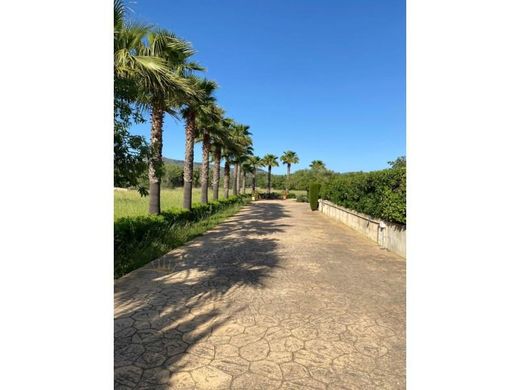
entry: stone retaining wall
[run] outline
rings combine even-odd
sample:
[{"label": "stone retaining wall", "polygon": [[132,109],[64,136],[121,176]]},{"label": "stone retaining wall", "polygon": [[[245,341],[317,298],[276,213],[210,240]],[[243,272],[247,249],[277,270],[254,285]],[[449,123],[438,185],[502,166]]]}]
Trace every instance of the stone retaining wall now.
[{"label": "stone retaining wall", "polygon": [[337,205],[329,201],[319,199],[319,211],[326,215],[335,219],[343,223],[366,236],[373,241],[378,243],[382,247],[403,257],[406,257],[406,226],[381,220]]}]

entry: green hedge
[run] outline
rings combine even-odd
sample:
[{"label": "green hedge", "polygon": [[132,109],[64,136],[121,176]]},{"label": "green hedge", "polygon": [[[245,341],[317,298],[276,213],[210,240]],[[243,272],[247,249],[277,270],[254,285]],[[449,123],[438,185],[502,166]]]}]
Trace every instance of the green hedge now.
[{"label": "green hedge", "polygon": [[150,247],[155,246],[162,241],[166,241],[166,237],[171,233],[172,229],[179,228],[188,227],[196,222],[204,220],[219,212],[227,209],[233,206],[245,204],[250,201],[249,195],[239,195],[216,201],[209,202],[208,204],[195,204],[191,210],[177,209],[162,212],[161,215],[151,215],[135,217],[126,217],[118,219],[114,222],[114,271],[116,278],[144,264],[142,259],[138,259],[136,264],[137,252],[157,254],[157,251],[149,251]]},{"label": "green hedge", "polygon": [[310,206],[313,211],[318,209],[318,202],[320,195],[320,191],[321,185],[318,183],[311,183],[309,187],[309,200]]},{"label": "green hedge", "polygon": [[341,206],[392,222],[406,224],[406,166],[399,166],[399,167],[376,171],[345,174],[335,176],[327,183],[322,187],[321,194],[322,198]]}]

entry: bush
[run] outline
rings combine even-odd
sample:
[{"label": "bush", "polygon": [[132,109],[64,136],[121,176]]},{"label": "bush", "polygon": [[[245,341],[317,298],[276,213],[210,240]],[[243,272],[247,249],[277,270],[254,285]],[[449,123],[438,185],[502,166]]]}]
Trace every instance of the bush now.
[{"label": "bush", "polygon": [[[141,266],[173,248],[163,244],[174,228],[184,229],[195,223],[206,219],[217,213],[228,209],[234,206],[246,204],[249,200],[249,195],[240,195],[204,204],[195,204],[191,210],[177,209],[166,211],[159,215],[155,215],[120,218],[114,222],[114,273],[117,278]],[[177,240],[179,245],[182,240]]]},{"label": "bush", "polygon": [[313,211],[318,209],[318,202],[320,194],[320,189],[321,185],[318,183],[311,183],[309,189],[309,200],[310,206]]},{"label": "bush", "polygon": [[338,205],[364,213],[387,221],[406,224],[406,165],[400,164],[392,168],[383,170],[363,173],[363,172],[339,175],[332,178],[322,189],[321,194],[323,199],[326,199]]},{"label": "bush", "polygon": [[296,197],[297,197],[295,193],[293,193],[289,192],[287,195],[287,199],[296,199]]},{"label": "bush", "polygon": [[308,199],[306,195],[299,195],[296,197],[296,201],[299,202],[308,202]]},{"label": "bush", "polygon": [[271,192],[270,194],[266,192],[258,194],[260,195],[259,199],[275,199],[277,200],[282,199],[282,194],[281,194],[277,192]]}]

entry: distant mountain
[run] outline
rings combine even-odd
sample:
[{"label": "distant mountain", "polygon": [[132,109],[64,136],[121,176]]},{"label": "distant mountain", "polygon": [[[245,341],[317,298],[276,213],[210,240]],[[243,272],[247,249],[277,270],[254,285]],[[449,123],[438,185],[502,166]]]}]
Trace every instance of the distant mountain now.
[{"label": "distant mountain", "polygon": [[[164,163],[169,164],[177,165],[180,166],[184,166],[184,160],[179,160],[163,157],[163,159]],[[194,163],[194,168],[200,168],[200,167],[202,164],[203,163],[195,162]]]}]

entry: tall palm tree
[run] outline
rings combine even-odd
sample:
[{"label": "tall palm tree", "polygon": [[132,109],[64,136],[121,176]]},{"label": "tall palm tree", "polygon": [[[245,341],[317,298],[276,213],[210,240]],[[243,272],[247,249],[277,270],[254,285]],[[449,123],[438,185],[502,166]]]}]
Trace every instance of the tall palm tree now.
[{"label": "tall palm tree", "polygon": [[254,193],[256,190],[256,182],[257,170],[258,168],[263,166],[263,160],[258,156],[250,156],[248,160],[248,165],[251,169],[251,172],[253,176],[252,179],[252,192]]},{"label": "tall palm tree", "polygon": [[224,165],[224,198],[228,199],[229,195],[230,173],[230,165],[231,165],[230,161],[231,155],[229,150],[224,150],[222,154],[225,162]]},{"label": "tall palm tree", "polygon": [[162,133],[163,121],[165,112],[170,112],[171,101],[183,96],[196,97],[196,92],[185,77],[194,70],[204,70],[197,64],[187,60],[195,53],[189,44],[168,31],[155,29],[145,25],[131,24],[126,23],[124,19],[124,5],[122,1],[116,0],[114,4],[114,74],[115,96],[120,88],[133,95],[140,107],[147,109],[151,112],[151,135],[149,165],[150,199],[149,213],[160,214],[160,180],[162,164]]},{"label": "tall palm tree", "polygon": [[231,177],[230,173],[231,169],[231,164],[233,157],[237,152],[237,146],[235,138],[233,136],[233,130],[235,122],[229,118],[225,118],[222,124],[225,129],[225,138],[221,144],[221,156],[224,160],[224,184],[223,182],[224,198],[229,198],[230,183]]},{"label": "tall palm tree", "polygon": [[196,125],[198,132],[197,141],[202,141],[202,163],[200,171],[201,197],[201,203],[204,204],[208,203],[209,163],[211,148],[211,140],[213,135],[220,130],[220,121],[222,120],[223,110],[212,102],[207,105],[207,111],[200,114],[196,119]]},{"label": "tall palm tree", "polygon": [[271,195],[271,171],[273,166],[278,168],[279,164],[277,160],[279,158],[273,154],[266,154],[263,158],[263,165],[268,167],[268,193],[270,197]]},{"label": "tall palm tree", "polygon": [[246,192],[246,180],[248,171],[246,167],[244,166],[246,165],[249,158],[253,153],[253,150],[252,145],[248,144],[242,151],[242,153],[240,156],[239,161],[241,168],[242,178],[242,184],[243,185],[239,186],[239,191],[241,190],[244,195]]},{"label": "tall palm tree", "polygon": [[235,161],[237,169],[236,183],[237,193],[245,193],[245,183],[247,171],[245,164],[247,164],[248,159],[252,152],[252,148],[248,147],[245,149],[241,149],[240,154],[235,157]]},{"label": "tall palm tree", "polygon": [[314,170],[323,170],[326,168],[324,162],[321,160],[313,160],[310,165],[310,168]]},{"label": "tall palm tree", "polygon": [[[197,90],[190,86],[189,90],[174,90],[170,89],[165,93],[161,88],[148,90],[143,95],[142,101],[151,106],[151,140],[150,144],[151,152],[149,167],[150,195],[150,203],[149,212],[153,214],[160,214],[160,187],[162,171],[162,142],[164,114],[167,112],[174,114],[172,107],[177,107],[179,99],[188,98],[192,100],[197,100],[198,96],[192,92]],[[147,36],[148,47],[150,54],[164,58],[173,71],[177,74],[183,74],[186,78],[191,70],[201,70],[202,68],[195,64],[191,63],[187,63],[188,58],[195,53],[188,43],[179,39],[172,34],[164,30],[150,32]]]},{"label": "tall palm tree", "polygon": [[250,167],[248,166],[247,165],[247,161],[242,164],[243,179],[242,177],[242,193],[244,194],[246,193],[247,175],[250,171]]},{"label": "tall palm tree", "polygon": [[249,158],[252,156],[248,156],[248,159],[244,162],[242,166],[243,168],[243,192],[245,195],[246,191],[246,187],[248,174],[253,174],[254,169],[249,163]]},{"label": "tall palm tree", "polygon": [[191,80],[200,97],[189,99],[182,110],[182,114],[185,120],[185,150],[184,173],[183,208],[191,210],[192,206],[192,193],[193,171],[193,160],[195,139],[197,135],[196,118],[200,115],[209,114],[211,105],[215,100],[213,94],[217,87],[215,82],[195,77],[192,77]]},{"label": "tall palm tree", "polygon": [[231,143],[229,136],[229,125],[230,123],[228,118],[222,118],[217,124],[215,131],[211,135],[211,143],[213,162],[213,176],[212,180],[213,196],[213,200],[218,200],[219,196],[220,175],[221,167],[220,168],[224,148],[228,147]]},{"label": "tall palm tree", "polygon": [[280,159],[282,163],[287,165],[287,173],[285,186],[285,190],[286,196],[287,196],[289,189],[289,185],[290,173],[291,165],[299,163],[299,158],[295,152],[290,150],[284,152]]},{"label": "tall palm tree", "polygon": [[233,176],[232,189],[233,195],[237,195],[239,191],[239,184],[240,166],[235,156],[235,158],[233,162],[234,163]]},{"label": "tall palm tree", "polygon": [[251,134],[249,131],[249,126],[241,124],[234,123],[231,127],[230,137],[232,138],[234,145],[233,152],[231,155],[231,162],[235,165],[233,175],[233,194],[236,195],[240,192],[241,163],[245,162],[245,156],[252,153],[252,141]]}]

